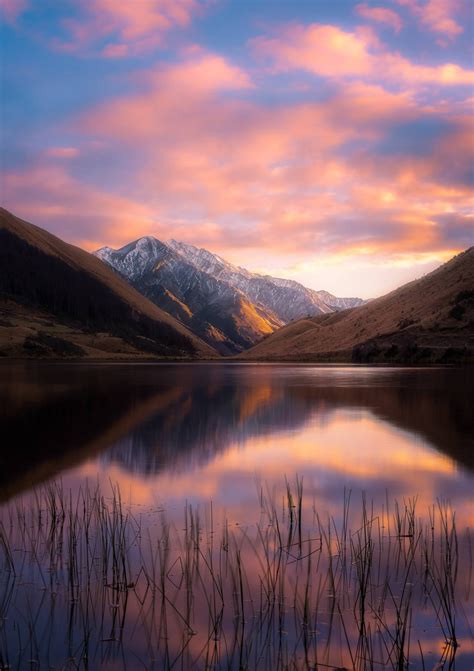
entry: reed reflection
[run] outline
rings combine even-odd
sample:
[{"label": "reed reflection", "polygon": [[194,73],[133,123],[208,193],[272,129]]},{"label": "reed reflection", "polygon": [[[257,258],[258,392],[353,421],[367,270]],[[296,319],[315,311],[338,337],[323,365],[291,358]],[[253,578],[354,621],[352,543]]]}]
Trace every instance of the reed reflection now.
[{"label": "reed reflection", "polygon": [[471,437],[474,429],[469,403],[473,385],[465,371],[293,366],[185,365],[4,366],[0,400],[2,433],[12,448],[1,453],[1,497],[10,499],[0,507],[0,666],[18,668],[36,662],[62,668],[149,669],[193,668],[238,669],[328,668],[407,668],[408,663],[427,667],[468,669],[473,652],[468,621],[472,616],[472,546],[467,529],[473,525]]},{"label": "reed reflection", "polygon": [[370,668],[406,669],[413,664],[417,667],[468,669],[473,650],[469,635],[472,576],[468,569],[471,550],[467,536],[458,530],[451,506],[439,503],[428,516],[419,517],[416,501],[392,502],[393,507],[377,509],[363,502],[352,502],[347,494],[342,497],[340,520],[329,517],[307,502],[301,479],[287,485],[282,507],[278,498],[262,493],[255,508],[256,522],[250,526],[216,525],[211,515],[204,518],[193,506],[185,505],[179,526],[164,515],[138,516],[133,506],[124,505],[121,491],[83,488],[68,498],[59,483],[38,491],[34,508],[18,501],[0,510],[0,615],[0,662],[5,669],[46,664],[62,668],[149,669],[197,668],[282,670],[286,669],[341,668],[361,671]]}]

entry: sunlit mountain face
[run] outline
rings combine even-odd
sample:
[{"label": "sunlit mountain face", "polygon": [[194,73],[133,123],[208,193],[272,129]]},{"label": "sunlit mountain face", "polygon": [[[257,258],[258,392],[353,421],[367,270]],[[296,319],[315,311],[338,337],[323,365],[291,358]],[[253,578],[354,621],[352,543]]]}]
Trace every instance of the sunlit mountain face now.
[{"label": "sunlit mountain face", "polygon": [[207,250],[173,240],[164,243],[154,237],[143,237],[117,250],[106,247],[96,250],[95,255],[113,268],[143,294],[160,307],[184,323],[195,333],[201,337],[222,354],[234,354],[246,349],[293,320],[327,314],[360,305],[364,302],[358,298],[336,297],[325,291],[313,291],[294,281],[256,274],[228,262]]},{"label": "sunlit mountain face", "polygon": [[269,0],[263,3],[196,0],[150,0],[134,4],[105,1],[45,3],[34,0],[1,0],[2,57],[3,203],[13,212],[86,249],[117,248],[144,235],[194,244],[252,271],[298,281],[313,289],[323,288],[338,296],[374,297],[420,276],[472,244],[469,193],[472,185],[472,8],[470,0],[382,0],[378,2]]}]

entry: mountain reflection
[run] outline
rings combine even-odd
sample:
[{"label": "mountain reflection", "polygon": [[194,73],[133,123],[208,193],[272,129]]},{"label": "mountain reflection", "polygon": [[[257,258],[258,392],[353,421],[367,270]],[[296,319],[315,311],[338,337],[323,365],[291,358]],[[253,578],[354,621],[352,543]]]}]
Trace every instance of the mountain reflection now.
[{"label": "mountain reflection", "polygon": [[152,475],[164,469],[176,470],[191,469],[209,461],[232,445],[244,444],[252,439],[298,431],[309,422],[328,423],[337,410],[369,411],[372,415],[421,438],[437,449],[468,468],[473,468],[472,441],[474,426],[470,403],[472,384],[468,371],[451,369],[402,369],[220,364],[174,365],[41,364],[3,365],[0,392],[0,429],[10,448],[2,451],[0,458],[0,487],[3,499],[99,454],[102,462],[114,462],[134,473]]}]

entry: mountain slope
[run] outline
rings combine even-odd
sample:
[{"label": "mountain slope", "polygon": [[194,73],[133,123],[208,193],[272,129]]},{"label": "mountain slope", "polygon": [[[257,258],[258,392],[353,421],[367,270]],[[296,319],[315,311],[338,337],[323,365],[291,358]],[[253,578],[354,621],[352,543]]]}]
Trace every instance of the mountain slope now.
[{"label": "mountain slope", "polygon": [[96,255],[123,275],[132,285],[156,304],[186,324],[193,331],[224,354],[233,354],[248,348],[264,337],[293,320],[307,315],[313,316],[332,312],[341,308],[362,303],[360,299],[337,298],[326,292],[316,292],[296,282],[258,275],[231,264],[211,252],[174,240],[164,243],[152,237],[144,237],[117,250],[105,247],[97,251]]},{"label": "mountain slope", "polygon": [[166,243],[203,271],[211,274],[215,277],[225,281],[241,291],[252,301],[263,306],[274,313],[284,323],[306,316],[314,316],[360,305],[365,302],[358,298],[338,298],[328,292],[312,290],[293,280],[281,279],[266,275],[260,275],[229,263],[220,257],[204,249],[185,243],[172,240]]},{"label": "mountain slope", "polygon": [[354,309],[293,323],[276,332],[244,354],[247,359],[374,361],[441,361],[474,359],[474,248],[470,248],[433,272],[386,295]]},{"label": "mountain slope", "polygon": [[22,220],[0,207],[0,352],[5,356],[112,356],[145,354],[166,357],[191,357],[216,355],[214,351],[171,316],[162,311],[136,291],[112,270],[92,255],[59,239],[44,230]]},{"label": "mountain slope", "polygon": [[195,333],[217,348],[223,354],[235,353],[251,346],[264,335],[272,332],[284,324],[270,311],[253,304],[240,290],[200,269],[166,244],[152,237],[144,237],[118,250],[103,248],[95,254],[115,269],[146,297],[187,325]]}]

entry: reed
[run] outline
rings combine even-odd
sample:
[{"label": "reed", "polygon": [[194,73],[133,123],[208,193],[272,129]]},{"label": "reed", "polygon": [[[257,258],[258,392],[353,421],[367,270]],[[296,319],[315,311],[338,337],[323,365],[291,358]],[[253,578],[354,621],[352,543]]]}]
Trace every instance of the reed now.
[{"label": "reed", "polygon": [[75,493],[64,491],[60,481],[34,491],[33,496],[5,506],[0,512],[0,669],[42,668],[207,669],[365,669],[453,668],[455,659],[464,653],[472,576],[472,549],[468,530],[459,537],[455,514],[447,502],[438,501],[420,518],[417,500],[386,502],[379,512],[364,496],[358,504],[345,490],[339,517],[327,517],[305,498],[302,478],[292,483],[286,479],[283,506],[267,487],[259,490],[260,517],[256,522],[231,526],[227,519],[216,525],[214,507],[203,510],[185,504],[182,524],[174,526],[162,511],[146,518],[134,513],[133,504],[125,505],[118,487],[112,484],[107,492],[87,485]]}]

